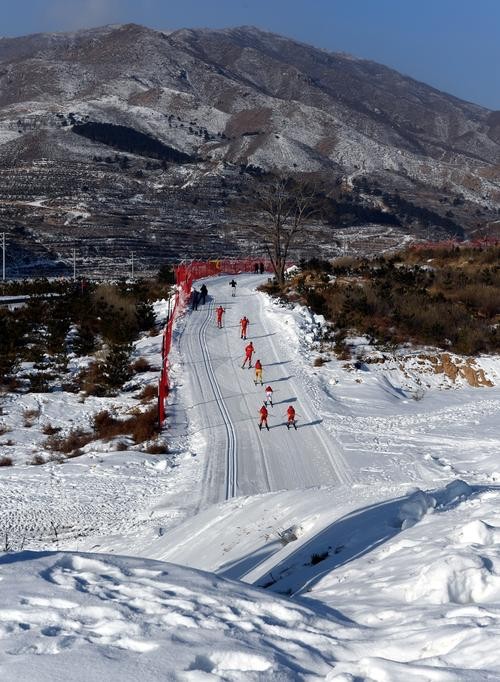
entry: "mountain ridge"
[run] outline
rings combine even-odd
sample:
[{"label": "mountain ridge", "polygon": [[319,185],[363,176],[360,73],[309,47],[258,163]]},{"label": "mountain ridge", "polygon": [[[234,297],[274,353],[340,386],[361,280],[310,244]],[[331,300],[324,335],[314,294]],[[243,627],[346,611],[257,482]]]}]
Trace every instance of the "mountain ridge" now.
[{"label": "mountain ridge", "polygon": [[[138,192],[144,196],[142,219],[154,232],[160,222],[168,234],[178,222],[205,221],[207,216],[193,214],[192,196],[186,203],[184,171],[173,166],[158,168],[126,147],[127,161],[116,157],[117,148],[96,140],[77,139],[75,125],[88,124],[129,128],[131,137],[145,135],[174,150],[199,160],[191,171],[190,187],[199,189],[224,253],[234,251],[236,241],[230,226],[243,220],[231,211],[232,199],[254,182],[240,169],[249,167],[261,173],[274,172],[326,177],[334,194],[339,184],[350,199],[391,211],[380,195],[394,194],[439,216],[430,225],[400,216],[405,233],[440,232],[440,217],[455,221],[458,233],[490,232],[500,206],[500,113],[462,100],[370,60],[334,53],[255,27],[155,30],[136,24],[118,24],[70,33],[42,34],[0,40],[0,166],[0,222],[8,230],[20,223],[35,226],[32,216],[27,216],[4,174],[21,167],[30,175],[24,193],[29,203],[42,198],[59,206],[48,222],[44,210],[36,218],[50,242],[58,231],[63,242],[70,236],[85,237],[85,230],[102,221],[109,225],[109,240],[113,240],[114,213],[121,213],[120,222],[129,221],[127,234],[133,237],[134,211],[126,212],[127,205]],[[85,192],[57,194],[36,186],[42,160],[60,166],[43,179],[44,188],[58,171],[82,175],[81,186],[101,195],[99,203]],[[68,214],[80,210],[91,215],[69,234],[63,229]],[[171,213],[152,199],[158,194],[174,189],[176,195]],[[181,257],[193,254],[192,237],[187,229],[177,245],[182,249]],[[326,251],[336,239],[327,219],[324,234]],[[123,191],[119,207],[105,180]]]}]

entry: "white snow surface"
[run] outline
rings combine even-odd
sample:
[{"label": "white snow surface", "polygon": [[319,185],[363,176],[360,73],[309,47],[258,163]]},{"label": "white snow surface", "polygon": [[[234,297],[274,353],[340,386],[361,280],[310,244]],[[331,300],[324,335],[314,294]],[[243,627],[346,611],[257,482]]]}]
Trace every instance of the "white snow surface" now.
[{"label": "white snow surface", "polygon": [[[277,305],[253,288],[263,280],[259,276],[240,275],[236,297],[231,299],[227,276],[206,280],[210,299],[196,311],[187,310],[177,323],[170,363],[173,384],[165,432],[169,455],[148,455],[133,449],[118,451],[101,443],[90,443],[80,458],[34,467],[24,463],[41,448],[40,424],[50,421],[65,428],[86,422],[100,406],[62,393],[3,397],[1,423],[12,429],[0,437],[0,455],[15,453],[15,466],[0,468],[1,544],[9,550],[0,559],[0,680],[75,680],[333,680],[353,682],[500,680],[500,409],[500,358],[479,358],[478,363],[495,386],[478,388],[427,371],[407,353],[380,363],[355,365],[333,359],[319,367],[313,365],[325,320],[303,308]],[[264,391],[253,383],[253,370],[241,369],[244,341],[239,338],[238,321],[245,313],[250,320],[249,335],[264,366],[264,383],[274,386],[274,406],[269,408],[271,431],[258,432],[256,422]],[[135,353],[159,363],[160,336],[139,341]],[[298,430],[286,431],[284,414],[289,403],[297,408]],[[126,392],[112,400],[115,413],[125,413],[134,399]],[[22,426],[23,411],[35,404],[40,413],[32,427]],[[214,308],[220,304],[226,308],[224,329],[216,329]],[[365,339],[351,339],[353,347],[364,348]],[[157,303],[156,312],[164,316],[166,303]]]}]

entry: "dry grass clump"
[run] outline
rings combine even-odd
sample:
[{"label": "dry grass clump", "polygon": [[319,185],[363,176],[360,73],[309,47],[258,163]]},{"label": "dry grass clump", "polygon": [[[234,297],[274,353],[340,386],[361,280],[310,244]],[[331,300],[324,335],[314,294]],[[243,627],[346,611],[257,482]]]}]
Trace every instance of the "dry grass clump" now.
[{"label": "dry grass clump", "polygon": [[131,434],[137,444],[153,438],[159,433],[159,428],[157,414],[157,408],[156,405],[143,412],[138,414],[131,418],[133,421]]},{"label": "dry grass clump", "polygon": [[11,457],[6,456],[2,456],[1,458],[0,456],[0,467],[4,467],[11,466],[13,465],[13,461]]},{"label": "dry grass clump", "polygon": [[11,431],[11,429],[4,424],[0,424],[0,436],[1,436]]},{"label": "dry grass clump", "polygon": [[457,292],[457,299],[463,301],[468,307],[479,310],[480,312],[489,317],[500,315],[500,288],[495,286],[480,284],[471,284],[465,286],[461,291]]},{"label": "dry grass clump", "polygon": [[82,371],[79,376],[81,390],[83,391],[88,395],[101,397],[107,394],[107,388],[103,380],[102,364],[96,361],[91,362],[87,368]]},{"label": "dry grass clump", "polygon": [[29,464],[39,466],[37,465],[42,465],[46,463],[46,461],[42,455],[38,454],[34,455],[30,462],[28,462]]},{"label": "dry grass clump", "polygon": [[23,414],[24,426],[28,428],[32,427],[35,421],[40,415],[40,407],[35,409],[24,409]]},{"label": "dry grass clump", "polygon": [[145,448],[145,452],[149,454],[168,454],[168,448],[166,444],[159,441],[155,441],[157,442],[152,443]]},{"label": "dry grass clump", "polygon": [[72,453],[79,450],[94,439],[93,433],[83,431],[82,429],[76,429],[69,432],[68,436],[63,436],[53,435],[48,438],[45,444],[47,449],[63,453],[69,456]]},{"label": "dry grass clump", "polygon": [[159,429],[156,406],[152,406],[144,412],[138,411],[126,419],[122,420],[117,419],[110,414],[107,410],[102,411],[94,416],[94,431],[97,438],[105,440],[109,440],[121,435],[131,435],[135,443],[140,443],[153,438],[159,433]]},{"label": "dry grass clump", "polygon": [[314,359],[313,364],[314,367],[320,367],[324,365],[327,361],[327,359],[321,356],[319,356]]},{"label": "dry grass clump", "polygon": [[158,395],[158,386],[155,384],[149,384],[143,388],[141,392],[138,396],[142,403],[146,403],[153,399],[157,399]]},{"label": "dry grass clump", "polygon": [[151,366],[147,359],[143,357],[139,357],[136,361],[131,364],[132,370],[136,373],[141,373],[151,371]]},{"label": "dry grass clump", "polygon": [[61,431],[61,427],[56,427],[52,426],[49,422],[43,426],[42,431],[44,434],[49,436],[54,435],[59,432]]}]

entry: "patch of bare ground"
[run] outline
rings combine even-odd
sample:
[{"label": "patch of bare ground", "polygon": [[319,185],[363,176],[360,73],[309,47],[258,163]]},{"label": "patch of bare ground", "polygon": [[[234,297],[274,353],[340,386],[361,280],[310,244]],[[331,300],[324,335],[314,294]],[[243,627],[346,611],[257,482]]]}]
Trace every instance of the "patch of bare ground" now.
[{"label": "patch of bare ground", "polygon": [[455,382],[460,377],[466,380],[472,387],[492,387],[494,384],[487,378],[483,369],[477,365],[477,362],[472,358],[452,358],[447,352],[439,355],[425,355],[421,354],[419,358],[429,361],[432,365],[435,374],[445,374],[451,381]]}]

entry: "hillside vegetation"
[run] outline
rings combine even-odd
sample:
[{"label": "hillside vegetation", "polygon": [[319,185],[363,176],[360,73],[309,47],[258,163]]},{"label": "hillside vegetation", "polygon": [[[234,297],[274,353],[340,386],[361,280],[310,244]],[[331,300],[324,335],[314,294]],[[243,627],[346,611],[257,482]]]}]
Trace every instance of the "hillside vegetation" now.
[{"label": "hillside vegetation", "polygon": [[367,335],[374,343],[393,345],[409,343],[430,345],[465,355],[500,352],[500,247],[494,246],[485,249],[461,248],[434,248],[406,251],[372,260],[344,257],[331,262],[313,259],[302,263],[301,272],[288,281],[283,294],[289,300],[297,300],[309,305],[314,312],[324,315],[336,331],[337,347],[341,348],[343,339],[351,332]]},{"label": "hillside vegetation", "polygon": [[[132,283],[103,283],[35,280],[21,284],[13,283],[4,286],[3,293],[11,295],[22,293],[32,296],[25,304],[12,310],[0,307],[0,386],[9,386],[11,390],[16,389],[44,392],[62,388],[74,392],[84,390],[87,394],[102,395],[112,393],[133,375],[135,369],[130,364],[132,343],[140,333],[155,329],[155,318],[151,302],[165,293],[164,285],[142,279]],[[93,358],[78,375],[67,375],[68,360],[77,357]]]}]

